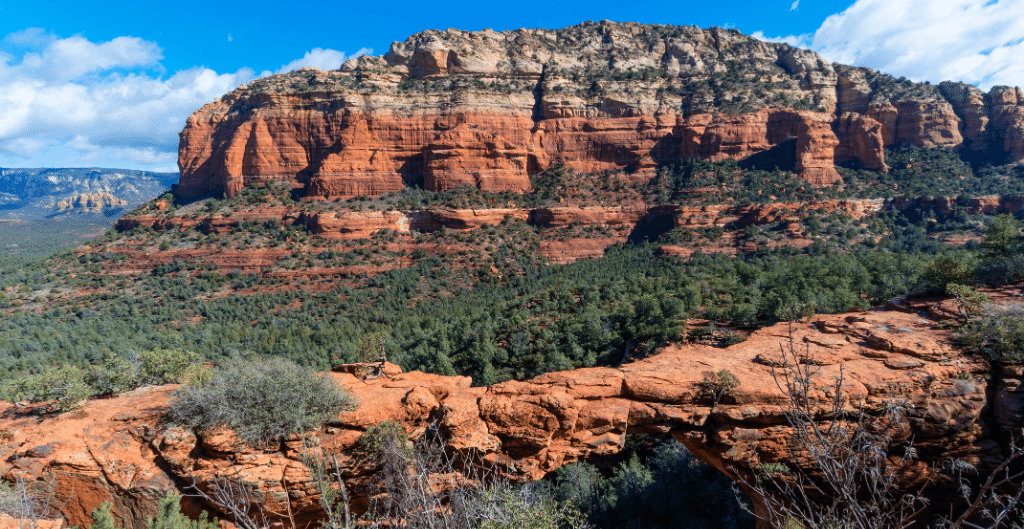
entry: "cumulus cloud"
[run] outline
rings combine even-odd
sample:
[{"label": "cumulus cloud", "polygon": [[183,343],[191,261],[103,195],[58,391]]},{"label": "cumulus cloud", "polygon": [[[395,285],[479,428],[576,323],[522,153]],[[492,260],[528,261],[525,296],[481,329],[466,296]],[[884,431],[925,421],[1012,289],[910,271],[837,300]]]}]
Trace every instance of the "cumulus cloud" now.
[{"label": "cumulus cloud", "polygon": [[[190,68],[168,76],[160,63],[164,52],[156,43],[135,37],[124,36],[103,42],[93,42],[81,36],[62,38],[42,29],[32,28],[7,35],[0,42],[0,166],[51,166],[67,167],[100,166],[167,171],[176,171],[178,134],[188,116],[198,108],[256,77],[254,70],[243,68],[233,73],[220,73],[204,67]],[[373,52],[365,48],[349,56],[338,50],[315,48],[300,58],[281,67],[277,74],[308,66],[336,70],[345,59]],[[260,76],[275,73],[266,70]]]},{"label": "cumulus cloud", "polygon": [[3,42],[9,47],[23,48],[22,54],[0,53],[0,166],[78,166],[99,165],[176,171],[177,134],[191,111],[253,78],[253,71],[245,68],[233,73],[221,73],[199,67],[178,72],[164,79],[161,65],[162,51],[155,43],[132,37],[119,37],[106,42],[93,43],[80,36],[59,38],[39,30],[26,30],[6,36]]},{"label": "cumulus cloud", "polygon": [[338,69],[345,60],[363,55],[372,54],[372,50],[368,48],[362,48],[352,55],[348,56],[343,52],[331,49],[315,48],[306,52],[303,57],[290,62],[278,69],[276,73],[287,73],[305,67],[314,67],[324,70],[333,70]]},{"label": "cumulus cloud", "polygon": [[953,80],[979,85],[983,90],[998,84],[1017,86],[1024,84],[1024,34],[1024,3],[1017,0],[858,0],[845,11],[828,17],[810,39],[799,36],[778,37],[766,40],[803,43],[832,61],[874,68],[891,74],[905,76],[916,81],[932,81]]},{"label": "cumulus cloud", "polygon": [[807,34],[769,37],[765,35],[762,31],[756,31],[751,34],[753,37],[766,42],[784,43],[795,47],[806,48],[810,47],[811,45],[812,34],[808,33]]}]

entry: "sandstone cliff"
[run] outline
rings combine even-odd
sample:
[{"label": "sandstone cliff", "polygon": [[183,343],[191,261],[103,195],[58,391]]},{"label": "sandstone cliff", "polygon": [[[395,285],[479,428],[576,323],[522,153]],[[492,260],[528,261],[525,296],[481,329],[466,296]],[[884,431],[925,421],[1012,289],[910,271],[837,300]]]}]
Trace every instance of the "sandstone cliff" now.
[{"label": "sandstone cliff", "polygon": [[96,193],[83,193],[74,195],[62,200],[58,201],[56,207],[58,213],[101,213],[112,210],[123,208],[129,206],[127,201],[105,192],[98,192]]},{"label": "sandstone cliff", "polygon": [[230,194],[263,179],[286,180],[306,196],[326,198],[384,194],[414,183],[436,191],[469,184],[487,191],[529,191],[529,176],[560,162],[579,172],[625,171],[639,181],[649,179],[656,165],[691,158],[719,160],[789,149],[781,166],[791,166],[810,184],[830,184],[840,180],[833,163],[855,161],[871,169],[886,171],[883,147],[899,144],[959,148],[997,164],[1024,159],[1024,102],[1019,89],[998,87],[986,94],[964,84],[920,85],[863,68],[831,64],[813,52],[757,40],[732,30],[600,21],[557,30],[527,29],[512,31],[426,31],[394,44],[385,56],[350,59],[333,72],[305,69],[261,79],[241,87],[192,114],[181,134],[179,157],[181,197]]},{"label": "sandstone cliff", "polygon": [[[469,378],[403,372],[391,365],[391,378],[362,381],[348,367],[331,374],[364,403],[357,411],[342,414],[314,435],[316,449],[338,454],[349,490],[356,491],[377,468],[351,450],[362,432],[383,420],[399,421],[414,438],[432,424],[439,425],[452,451],[477,450],[486,461],[502,462],[515,479],[534,480],[571,461],[620,451],[627,433],[655,433],[675,437],[695,455],[734,478],[748,476],[763,462],[801,466],[801,455],[789,450],[790,427],[783,414],[784,397],[770,375],[780,344],[789,341],[790,329],[784,324],[757,330],[746,342],[724,349],[699,346],[671,347],[653,357],[617,368],[593,368],[547,374],[525,382],[510,381],[489,387],[471,387]],[[269,513],[294,512],[302,525],[319,517],[317,493],[302,459],[302,441],[294,438],[266,451],[246,448],[229,431],[193,432],[159,423],[173,387],[143,388],[116,398],[90,401],[79,411],[39,418],[29,408],[0,404],[0,443],[8,476],[21,475],[29,479],[54,478],[70,524],[89,524],[89,511],[111,498],[116,516],[130,527],[140,527],[164,490],[194,484],[205,488],[234,464],[239,476],[263,490]],[[930,465],[953,458],[964,460],[984,470],[1001,461],[1000,435],[1019,421],[1024,405],[1020,390],[1024,371],[1013,367],[994,372],[985,362],[959,354],[948,343],[948,332],[922,314],[943,317],[950,309],[944,305],[892,303],[889,309],[817,317],[792,329],[793,340],[820,369],[813,379],[828,387],[843,368],[844,390],[853,404],[869,413],[882,413],[887,401],[897,397],[911,403],[908,426],[897,438],[912,440],[920,455],[903,485],[914,490],[927,478],[940,490],[949,484]],[[701,380],[725,368],[735,375],[741,384],[717,406],[701,393]],[[810,397],[824,404],[831,396],[816,390]]]}]

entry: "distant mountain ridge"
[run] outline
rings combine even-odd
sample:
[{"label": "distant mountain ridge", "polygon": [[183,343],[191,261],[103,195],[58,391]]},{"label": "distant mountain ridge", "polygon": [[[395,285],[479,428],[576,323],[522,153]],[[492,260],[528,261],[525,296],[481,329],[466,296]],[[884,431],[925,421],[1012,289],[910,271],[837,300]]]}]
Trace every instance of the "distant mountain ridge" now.
[{"label": "distant mountain ridge", "polygon": [[121,214],[169,189],[177,182],[178,174],[124,169],[98,168],[0,168],[0,219],[34,220],[57,215],[85,215],[95,217],[112,217]]}]

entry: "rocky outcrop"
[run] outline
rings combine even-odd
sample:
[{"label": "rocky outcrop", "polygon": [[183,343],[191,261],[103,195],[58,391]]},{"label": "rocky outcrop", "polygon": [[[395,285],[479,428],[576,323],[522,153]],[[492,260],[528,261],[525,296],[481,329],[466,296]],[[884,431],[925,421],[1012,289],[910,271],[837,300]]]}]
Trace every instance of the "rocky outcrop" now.
[{"label": "rocky outcrop", "polygon": [[[680,154],[682,158],[703,158],[713,160],[744,159],[757,154],[767,152],[792,140],[795,153],[791,168],[799,173],[805,181],[814,185],[824,185],[839,182],[840,177],[834,166],[834,151],[839,142],[831,128],[831,116],[823,113],[785,109],[765,109],[754,113],[730,115],[716,115],[702,114],[691,116],[681,127],[684,139],[681,143]],[[783,160],[779,165],[784,167],[787,162]]]},{"label": "rocky outcrop", "polygon": [[889,168],[885,161],[884,150],[885,145],[884,136],[885,130],[881,123],[871,117],[852,112],[846,112],[839,117],[837,129],[837,136],[847,140],[840,144],[835,153],[835,159],[840,160],[856,160],[865,168],[887,173]]},{"label": "rocky outcrop", "polygon": [[[800,208],[842,211],[855,220],[876,213],[886,207],[908,207],[915,204],[870,200],[830,200],[807,203],[683,206],[559,206],[555,207],[464,209],[441,208],[408,211],[343,209],[331,211],[319,211],[300,206],[258,208],[253,211],[239,211],[229,215],[159,214],[150,213],[121,217],[115,227],[123,233],[138,228],[150,228],[161,231],[195,229],[207,234],[229,235],[247,222],[273,226],[301,224],[322,239],[351,242],[368,241],[382,230],[404,237],[390,245],[390,250],[412,252],[419,248],[431,254],[444,253],[435,243],[417,240],[415,234],[441,230],[470,231],[499,225],[510,220],[523,222],[540,229],[541,240],[538,252],[552,263],[564,264],[603,255],[607,248],[627,241],[634,232],[643,231],[645,226],[704,228],[744,227],[781,221],[798,222]],[[277,278],[284,272],[274,269],[276,262],[294,253],[282,247],[231,249],[216,245],[195,248],[154,251],[143,244],[136,253],[131,250],[131,244],[118,249],[126,258],[107,262],[106,271],[120,274],[152,270],[156,266],[177,261],[212,266],[222,270],[260,271]],[[941,213],[968,206],[968,211],[1019,211],[1024,205],[1022,201],[1001,201],[994,198],[990,200],[976,200],[965,206],[954,199],[935,199],[927,203]],[[376,273],[412,264],[410,259],[399,259],[387,265],[372,265],[361,257],[357,263],[341,268],[315,268],[304,273],[309,277],[334,277],[348,273]],[[607,228],[600,236],[582,231],[574,237],[559,231],[555,237],[544,237],[544,230],[564,230],[574,228]],[[790,243],[801,247],[811,243],[795,236]],[[702,251],[733,251],[706,248]],[[90,248],[80,248],[82,254]]]},{"label": "rocky outcrop", "polygon": [[742,159],[781,148],[778,166],[796,171],[810,184],[823,185],[839,181],[833,163],[857,160],[867,168],[886,171],[883,147],[902,143],[926,147],[961,147],[975,153],[998,153],[999,162],[1024,160],[1024,109],[1017,91],[998,87],[985,96],[967,85],[920,85],[867,69],[830,64],[812,52],[760,41],[728,30],[602,22],[555,30],[478,31],[427,31],[395,43],[385,56],[350,59],[337,72],[306,69],[254,81],[201,108],[188,120],[179,144],[180,196],[231,195],[246,185],[269,179],[286,180],[309,197],[332,198],[383,194],[415,183],[435,192],[469,184],[488,191],[529,191],[529,177],[559,162],[578,172],[624,171],[638,182],[649,180],[658,165],[687,158]]},{"label": "rocky outcrop", "polygon": [[973,86],[960,83],[944,82],[939,85],[943,95],[947,98],[962,121],[961,129],[965,139],[964,146],[967,153],[990,161],[995,164],[1024,160],[1024,96],[1019,88],[1000,86],[993,87],[987,94]]},{"label": "rocky outcrop", "polygon": [[120,209],[128,206],[128,202],[125,200],[105,192],[97,192],[95,193],[82,193],[71,196],[57,202],[56,209],[58,213],[102,213],[109,210]]},{"label": "rocky outcrop", "polygon": [[[915,485],[933,477],[939,490],[946,482],[932,471],[932,463],[958,458],[987,470],[1003,458],[996,432],[1015,425],[1022,412],[1019,370],[1000,374],[984,363],[958,354],[948,343],[948,332],[916,311],[897,306],[892,309],[814,317],[812,322],[770,327],[754,332],[746,342],[723,349],[700,346],[670,347],[650,358],[616,368],[593,368],[546,374],[529,381],[500,383],[490,387],[471,387],[469,378],[402,372],[392,365],[389,379],[359,380],[353,368],[342,368],[330,375],[357,396],[364,405],[331,421],[305,445],[338,456],[349,491],[357,491],[353,506],[366,508],[359,488],[377,468],[352,450],[361,433],[383,420],[399,421],[414,438],[432,424],[439,427],[452,451],[475,450],[485,462],[500,462],[515,480],[536,480],[567,462],[619,452],[628,433],[672,435],[698,457],[736,479],[748,478],[761,464],[779,462],[798,467],[804,460],[789,444],[790,428],[783,414],[786,400],[771,376],[780,344],[795,343],[818,368],[813,378],[827,388],[841,371],[849,403],[868,413],[883,413],[892,398],[911,403],[900,440],[912,439],[921,461],[914,463]],[[228,471],[259,487],[271,513],[293,512],[302,525],[319,517],[317,492],[302,461],[303,443],[298,437],[260,451],[246,447],[226,429],[199,433],[158,423],[174,387],[140,389],[116,398],[90,401],[80,410],[56,416],[35,416],[30,408],[11,404],[0,405],[0,426],[8,476],[54,477],[60,497],[72,499],[63,507],[71,525],[89,524],[89,512],[102,501],[113,499],[115,516],[130,527],[140,527],[164,489],[192,485],[204,488]],[[716,406],[701,389],[703,379],[726,369],[740,381]],[[824,405],[831,397],[822,390],[813,390],[811,400]],[[994,416],[982,413],[994,405]]]},{"label": "rocky outcrop", "polygon": [[100,218],[117,214],[130,209],[165,192],[179,179],[177,173],[157,173],[132,170],[88,168],[0,168],[0,219],[18,219],[25,220],[46,218],[58,214],[73,214]]},{"label": "rocky outcrop", "polygon": [[[301,207],[269,207],[253,211],[203,217],[187,216],[135,215],[122,217],[114,227],[121,232],[140,227],[161,230],[198,228],[205,233],[226,234],[244,223],[278,222],[283,225],[297,223],[304,224],[314,233],[328,238],[347,239],[366,238],[381,230],[390,230],[401,233],[420,232],[429,233],[440,229],[469,230],[496,225],[508,219],[521,220],[540,228],[564,228],[572,226],[616,227],[623,226],[634,228],[638,222],[653,217],[667,218],[673,226],[704,227],[721,227],[738,221],[742,226],[774,222],[794,215],[800,208],[843,211],[857,219],[894,205],[901,209],[917,204],[919,200],[907,201],[869,199],[865,200],[829,200],[806,203],[776,203],[741,205],[667,206],[571,206],[524,208],[457,209],[445,208],[407,211],[389,210],[364,211],[351,209],[321,212],[307,210]],[[988,199],[972,199],[966,207],[971,214],[977,211],[1015,213],[1021,209],[1020,199],[992,197]],[[940,213],[961,208],[955,197],[946,199],[925,199],[930,206],[942,208]]]},{"label": "rocky outcrop", "polygon": [[614,227],[623,226],[632,228],[645,219],[660,217],[668,219],[673,226],[700,228],[724,227],[735,222],[738,226],[761,225],[783,220],[797,222],[799,209],[841,211],[856,220],[889,208],[934,210],[938,215],[945,216],[961,209],[969,214],[1016,214],[1024,210],[1024,197],[1008,196],[989,196],[973,198],[941,197],[926,198],[898,197],[890,199],[832,200],[803,203],[796,202],[737,205],[720,204],[696,206],[667,205],[663,206],[571,206],[524,208],[457,209],[445,208],[407,211],[389,210],[345,210],[317,212],[300,207],[269,207],[254,211],[204,217],[142,214],[122,217],[115,226],[118,231],[127,231],[138,227],[162,230],[198,228],[205,233],[226,234],[244,223],[278,222],[284,225],[296,223],[304,224],[314,233],[328,238],[343,239],[367,238],[382,229],[403,233],[418,232],[429,233],[443,228],[454,230],[471,230],[499,224],[507,219],[520,220],[541,228],[564,228],[572,226]]},{"label": "rocky outcrop", "polygon": [[917,84],[868,69],[830,64],[813,52],[761,41],[730,30],[601,22],[555,30],[477,31],[426,31],[394,44],[384,57],[360,57],[346,61],[339,70],[327,72],[309,68],[252,82],[199,109],[187,122],[179,144],[180,196],[231,195],[249,184],[270,179],[286,180],[309,197],[334,198],[387,193],[411,184],[438,191],[469,184],[488,191],[529,191],[529,177],[559,162],[578,172],[625,171],[634,182],[647,182],[658,165],[688,158],[741,159],[776,151],[779,167],[794,170],[807,182],[819,186],[839,181],[833,163],[859,161],[864,167],[885,172],[884,147],[898,144],[959,148],[995,163],[1024,160],[1024,103],[1019,90],[996,86],[987,95],[963,83]]},{"label": "rocky outcrop", "polygon": [[1024,160],[1024,101],[1018,88],[993,87],[987,95],[974,86],[946,81],[938,85],[912,83],[902,78],[898,79],[869,69],[836,65],[838,98],[836,130],[839,141],[835,161],[857,161],[866,168],[886,171],[883,148],[892,145],[907,144],[925,148],[945,147],[958,149],[969,158],[997,165]]},{"label": "rocky outcrop", "polygon": [[[801,230],[801,210],[838,211],[858,220],[886,209],[932,211],[941,219],[960,211],[970,214],[1018,214],[1024,210],[1024,197],[1010,196],[971,198],[950,197],[835,200],[740,205],[712,204],[697,206],[571,206],[516,208],[399,210],[311,209],[300,206],[277,206],[223,215],[196,216],[181,210],[162,214],[151,212],[121,217],[115,227],[123,233],[139,227],[157,230],[194,230],[228,237],[246,222],[273,226],[300,223],[321,240],[323,245],[309,249],[313,256],[329,249],[344,253],[359,247],[374,248],[379,243],[398,256],[385,263],[361,255],[343,266],[314,266],[304,271],[282,270],[280,261],[296,254],[294,249],[273,245],[245,249],[206,244],[156,251],[143,238],[135,242],[129,233],[123,246],[108,250],[124,256],[105,262],[104,270],[111,274],[150,273],[156,266],[177,261],[219,269],[223,274],[235,269],[248,273],[259,272],[268,277],[342,278],[362,274],[374,275],[416,263],[408,256],[419,249],[426,255],[443,255],[480,246],[445,246],[419,235],[444,230],[467,232],[484,229],[510,221],[520,221],[536,228],[540,244],[535,250],[551,263],[564,264],[601,256],[610,247],[655,231],[676,228],[703,229],[723,228],[727,230],[715,244],[699,248],[703,253],[752,253],[758,250],[758,244],[741,245],[734,235],[747,226],[761,226],[778,222],[784,223],[786,238],[767,242],[769,247],[788,246],[803,248],[813,243]],[[695,247],[663,246],[661,253],[686,258],[694,252]],[[98,250],[83,246],[76,251],[80,254]],[[383,229],[387,233],[385,239],[377,239]]]}]

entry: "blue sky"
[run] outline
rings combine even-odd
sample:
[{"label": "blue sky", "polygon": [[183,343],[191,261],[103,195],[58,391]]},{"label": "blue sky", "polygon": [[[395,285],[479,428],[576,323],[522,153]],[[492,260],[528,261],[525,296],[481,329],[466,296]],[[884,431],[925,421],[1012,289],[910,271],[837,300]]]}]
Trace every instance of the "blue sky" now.
[{"label": "blue sky", "polygon": [[814,49],[830,60],[868,66],[921,81],[961,80],[987,87],[996,84],[1024,85],[1024,2],[1017,0],[735,0],[730,2],[598,1],[557,3],[525,1],[513,3],[465,2],[249,2],[242,4],[184,0],[173,2],[0,1],[0,167],[93,166],[176,171],[177,134],[188,115],[198,107],[254,77],[309,65],[334,68],[353,53],[384,54],[392,42],[424,29],[512,29],[522,27],[562,28],[588,19],[734,27],[744,33]]}]

